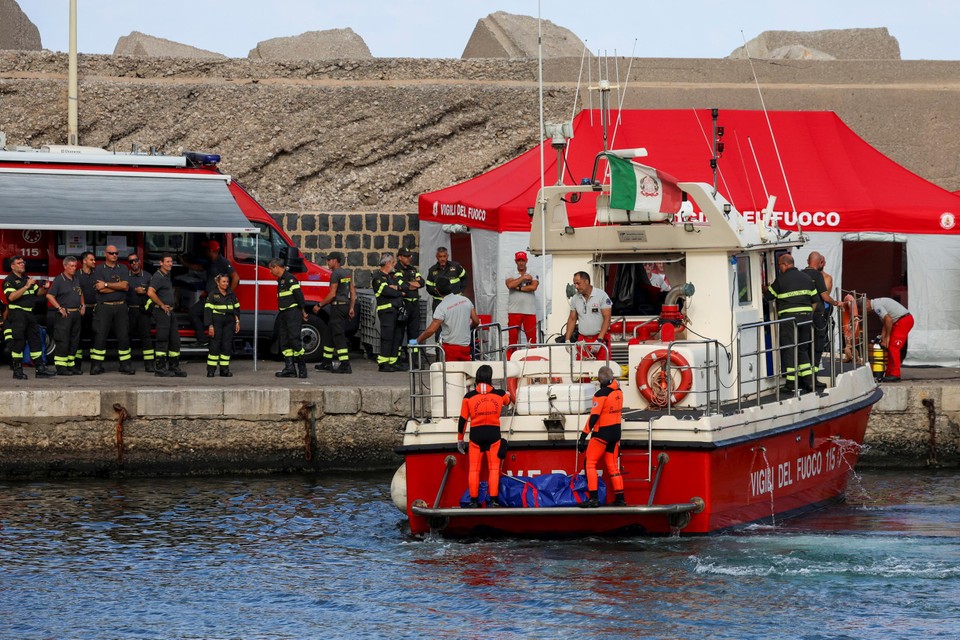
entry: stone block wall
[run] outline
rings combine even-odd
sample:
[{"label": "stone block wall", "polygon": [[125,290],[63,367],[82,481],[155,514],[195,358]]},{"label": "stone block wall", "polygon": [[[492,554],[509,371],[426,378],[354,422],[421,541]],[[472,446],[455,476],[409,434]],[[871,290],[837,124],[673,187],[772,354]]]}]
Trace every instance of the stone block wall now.
[{"label": "stone block wall", "polygon": [[385,251],[396,253],[399,248],[404,247],[412,250],[414,254],[414,264],[419,264],[419,221],[416,213],[395,212],[391,213],[375,212],[278,212],[272,214],[277,223],[284,229],[308,260],[322,264],[326,254],[332,251],[342,251],[346,257],[346,267],[354,270],[356,287],[364,288],[369,286],[372,271],[378,267],[380,254]]}]

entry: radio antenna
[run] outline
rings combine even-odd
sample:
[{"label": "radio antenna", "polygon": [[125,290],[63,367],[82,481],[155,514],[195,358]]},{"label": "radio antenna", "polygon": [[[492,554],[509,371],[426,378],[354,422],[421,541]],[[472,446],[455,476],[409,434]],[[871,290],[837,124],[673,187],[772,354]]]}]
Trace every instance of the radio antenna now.
[{"label": "radio antenna", "polygon": [[[768,112],[766,108],[762,93],[754,66],[752,57],[749,52],[743,31],[741,29],[741,36],[744,42],[744,52],[746,53],[752,72],[762,108],[777,158],[792,211],[797,211],[788,182],[783,164],[782,159],[772,127]],[[798,232],[802,232],[798,223]]]}]

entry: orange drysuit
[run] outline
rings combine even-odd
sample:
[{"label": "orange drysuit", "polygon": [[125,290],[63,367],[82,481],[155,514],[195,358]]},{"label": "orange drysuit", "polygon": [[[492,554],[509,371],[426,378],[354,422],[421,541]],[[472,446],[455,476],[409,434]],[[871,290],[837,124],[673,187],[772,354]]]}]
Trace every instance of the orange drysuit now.
[{"label": "orange drysuit", "polygon": [[468,392],[463,398],[458,427],[458,442],[463,441],[469,424],[469,466],[468,485],[471,498],[477,499],[479,492],[480,472],[483,457],[486,453],[489,476],[488,480],[490,497],[495,499],[498,495],[500,468],[498,453],[501,445],[500,418],[502,408],[511,402],[510,396],[503,390],[495,389],[489,384],[479,383],[474,390]]}]

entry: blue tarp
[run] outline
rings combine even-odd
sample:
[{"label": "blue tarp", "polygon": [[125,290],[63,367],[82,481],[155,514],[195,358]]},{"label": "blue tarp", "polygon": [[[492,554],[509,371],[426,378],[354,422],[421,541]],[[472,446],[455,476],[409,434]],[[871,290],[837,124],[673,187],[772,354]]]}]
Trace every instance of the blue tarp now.
[{"label": "blue tarp", "polygon": [[[513,476],[501,476],[499,487],[499,502],[506,507],[562,507],[577,506],[589,497],[586,478],[583,474],[574,475],[557,474],[545,474],[533,477]],[[481,481],[478,500],[481,505],[486,505],[489,499],[488,483]],[[606,499],[606,488],[602,478],[598,484],[599,502],[604,505]],[[466,506],[470,501],[469,491],[465,491],[460,501],[462,507]]]}]

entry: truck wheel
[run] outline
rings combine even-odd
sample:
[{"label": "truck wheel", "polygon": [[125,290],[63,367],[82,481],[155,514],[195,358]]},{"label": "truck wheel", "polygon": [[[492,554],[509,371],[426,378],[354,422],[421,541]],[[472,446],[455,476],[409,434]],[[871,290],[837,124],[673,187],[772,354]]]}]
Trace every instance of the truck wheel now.
[{"label": "truck wheel", "polygon": [[304,352],[304,360],[307,362],[318,362],[322,356],[322,336],[325,330],[325,325],[319,318],[313,315],[308,315],[307,320],[303,323],[301,333],[302,341]]}]

